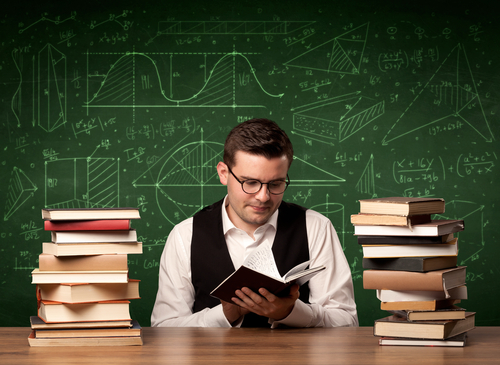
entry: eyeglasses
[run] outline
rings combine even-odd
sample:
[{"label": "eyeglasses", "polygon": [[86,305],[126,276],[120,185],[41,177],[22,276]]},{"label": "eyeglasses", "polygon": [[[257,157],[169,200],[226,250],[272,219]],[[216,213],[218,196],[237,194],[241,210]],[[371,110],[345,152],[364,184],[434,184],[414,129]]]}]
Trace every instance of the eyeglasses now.
[{"label": "eyeglasses", "polygon": [[254,194],[258,193],[261,189],[263,185],[267,185],[269,192],[274,195],[279,195],[284,193],[290,183],[290,179],[287,173],[287,181],[281,180],[274,180],[267,183],[263,183],[258,180],[252,179],[241,181],[239,180],[228,166],[228,170],[233,176],[241,185],[244,192],[248,194]]}]

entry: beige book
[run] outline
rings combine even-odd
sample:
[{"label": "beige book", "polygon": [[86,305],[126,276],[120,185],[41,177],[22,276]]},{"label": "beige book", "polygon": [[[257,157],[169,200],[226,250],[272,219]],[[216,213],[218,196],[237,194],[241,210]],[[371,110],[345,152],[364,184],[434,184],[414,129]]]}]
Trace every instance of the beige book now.
[{"label": "beige book", "polygon": [[44,242],[42,245],[42,252],[58,256],[68,256],[89,255],[112,254],[142,254],[142,242],[122,243],[67,243],[65,244],[49,242]]},{"label": "beige book", "polygon": [[441,198],[433,198],[389,197],[382,198],[376,198],[359,200],[361,213],[378,214],[408,215],[427,214],[437,214],[444,213],[445,209],[445,201]]},{"label": "beige book", "polygon": [[467,312],[465,319],[460,320],[438,321],[430,321],[408,322],[405,318],[394,315],[376,320],[374,326],[374,336],[380,336],[400,337],[413,338],[440,339],[445,339],[469,331],[475,327],[475,312]]},{"label": "beige book", "polygon": [[66,303],[75,303],[94,302],[116,300],[124,300],[139,299],[139,280],[129,279],[127,283],[96,283],[92,284],[88,283],[82,284],[41,284],[37,285],[38,295],[42,300],[54,301]]},{"label": "beige book", "polygon": [[60,257],[50,254],[45,254],[43,253],[39,255],[39,271],[81,271],[83,270],[88,271],[111,270],[127,270],[128,268],[127,254],[86,255],[84,256],[68,256]]},{"label": "beige book", "polygon": [[28,338],[28,342],[31,347],[56,347],[69,346],[76,347],[89,346],[93,347],[100,346],[139,346],[143,345],[142,331],[139,336],[119,337],[100,337],[78,338],[36,338],[35,331],[33,331]]},{"label": "beige book", "polygon": [[41,301],[39,309],[38,316],[47,323],[60,322],[102,321],[106,321],[117,320],[121,321],[126,320],[131,320],[129,310],[130,301],[112,301],[89,303],[83,303],[71,304],[47,301]]}]

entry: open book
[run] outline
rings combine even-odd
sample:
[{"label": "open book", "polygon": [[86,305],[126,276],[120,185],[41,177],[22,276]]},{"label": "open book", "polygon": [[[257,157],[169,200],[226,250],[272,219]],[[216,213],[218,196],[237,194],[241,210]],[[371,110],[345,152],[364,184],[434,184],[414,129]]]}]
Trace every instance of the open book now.
[{"label": "open book", "polygon": [[236,297],[235,291],[240,289],[246,287],[257,293],[260,288],[264,288],[276,295],[283,296],[288,294],[287,288],[295,283],[301,285],[307,282],[313,276],[326,268],[322,266],[306,269],[311,261],[307,261],[294,267],[282,277],[279,272],[272,252],[271,245],[266,241],[261,244],[244,262],[241,267],[234,272],[212,291],[211,295],[222,300],[232,303],[231,298]]}]

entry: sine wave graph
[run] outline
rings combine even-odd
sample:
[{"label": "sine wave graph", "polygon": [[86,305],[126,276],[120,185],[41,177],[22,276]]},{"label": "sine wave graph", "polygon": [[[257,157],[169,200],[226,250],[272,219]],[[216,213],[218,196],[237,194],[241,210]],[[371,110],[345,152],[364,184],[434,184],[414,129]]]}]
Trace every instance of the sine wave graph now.
[{"label": "sine wave graph", "polygon": [[[126,52],[112,62],[108,62],[117,54],[88,54],[87,59],[105,57],[106,61],[88,61],[87,90],[87,101],[84,106],[88,108],[111,107],[222,107],[232,108],[243,107],[265,107],[262,103],[263,98],[280,98],[285,94],[269,92],[259,79],[259,71],[254,68],[246,54],[234,51],[229,53],[161,53],[149,54],[137,52]],[[107,69],[98,69],[104,65],[110,65]]]}]

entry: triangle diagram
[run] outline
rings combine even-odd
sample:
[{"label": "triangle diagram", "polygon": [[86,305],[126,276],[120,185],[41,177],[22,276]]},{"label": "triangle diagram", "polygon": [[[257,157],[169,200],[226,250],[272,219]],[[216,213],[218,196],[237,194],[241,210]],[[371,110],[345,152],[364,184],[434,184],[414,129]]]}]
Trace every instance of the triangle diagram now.
[{"label": "triangle diagram", "polygon": [[366,43],[369,23],[366,23],[339,36],[315,47],[285,63],[286,66],[311,69],[328,72],[359,74],[359,71]]},{"label": "triangle diagram", "polygon": [[[324,186],[337,186],[338,183],[345,182],[345,179],[339,177],[315,166],[310,163],[295,156],[293,157],[294,163],[293,162],[290,169],[291,181],[291,187],[301,187]],[[307,177],[307,179],[300,179],[298,180],[292,177],[295,176]]]},{"label": "triangle diagram", "polygon": [[168,158],[159,174],[158,186],[169,187],[199,187],[209,184],[213,184],[219,186],[220,184],[216,170],[217,163],[222,160],[222,151],[220,143],[203,141],[205,142],[193,142],[183,146],[172,154],[170,158]]},{"label": "triangle diagram", "polygon": [[38,189],[37,188],[26,175],[21,169],[14,167],[9,182],[7,198],[6,205],[5,203],[4,221],[7,221],[10,217],[13,214],[30,198],[34,196],[34,192]]},{"label": "triangle diagram", "polygon": [[417,94],[409,106],[399,117],[381,142],[385,144],[439,122],[445,122],[446,128],[460,129],[464,123],[468,125],[489,143],[492,139],[492,134],[478,95],[474,79],[464,48],[458,43],[452,50],[439,67]]},{"label": "triangle diagram", "polygon": [[373,198],[376,197],[375,188],[375,182],[374,161],[374,157],[372,153],[369,160],[356,185],[356,189],[358,193],[367,194],[371,195]]},{"label": "triangle diagram", "polygon": [[[38,64],[39,108],[38,112],[39,116],[38,125],[47,131],[51,132],[66,123],[66,106],[64,100],[66,97],[66,56],[50,44],[48,44],[40,50],[38,54]],[[40,94],[42,89],[45,95]]]}]

